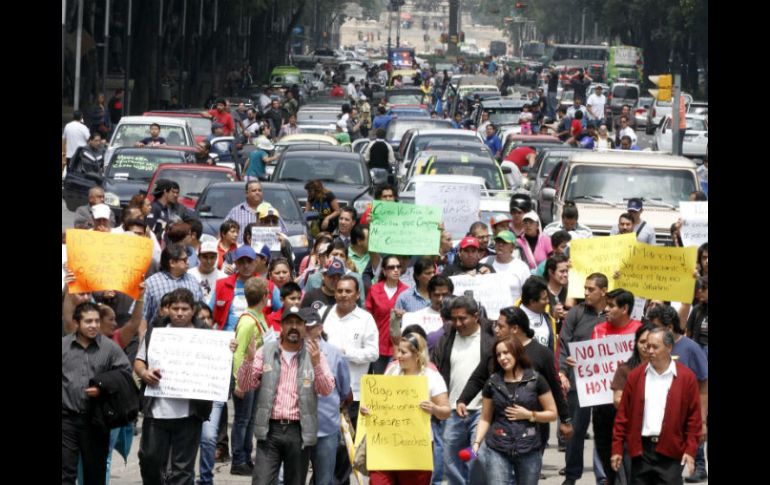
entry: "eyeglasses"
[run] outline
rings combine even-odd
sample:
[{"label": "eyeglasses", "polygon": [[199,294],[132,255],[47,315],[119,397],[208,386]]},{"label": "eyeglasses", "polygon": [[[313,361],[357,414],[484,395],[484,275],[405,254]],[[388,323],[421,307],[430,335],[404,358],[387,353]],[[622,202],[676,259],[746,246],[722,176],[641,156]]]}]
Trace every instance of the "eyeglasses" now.
[{"label": "eyeglasses", "polygon": [[400,269],[401,267],[401,265],[389,265],[384,267],[386,268],[384,269],[389,270],[393,270]]}]

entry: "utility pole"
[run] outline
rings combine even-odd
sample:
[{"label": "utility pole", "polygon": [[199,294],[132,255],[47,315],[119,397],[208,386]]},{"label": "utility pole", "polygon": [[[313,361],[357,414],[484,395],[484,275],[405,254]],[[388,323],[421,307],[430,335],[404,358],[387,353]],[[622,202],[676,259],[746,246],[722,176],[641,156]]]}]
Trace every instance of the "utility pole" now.
[{"label": "utility pole", "polygon": [[131,34],[132,26],[132,12],[133,0],[128,0],[128,16],[126,32],[125,70],[124,87],[124,107],[122,115],[125,116],[129,114],[130,110],[130,71],[132,32]]},{"label": "utility pole", "polygon": [[581,45],[585,45],[585,36],[584,38],[585,30],[585,8],[583,8],[582,11],[581,32]]},{"label": "utility pole", "polygon": [[681,125],[685,121],[682,117],[680,111],[683,100],[681,94],[681,74],[674,74],[672,114],[673,115],[672,124],[672,151],[673,155],[682,156],[682,142],[681,135],[682,129]]},{"label": "utility pole", "polygon": [[187,9],[187,0],[183,0],[182,28],[181,33],[181,38],[182,42],[181,49],[181,54],[179,72],[179,83],[178,81],[179,88],[178,101],[180,106],[184,106],[183,101],[183,96],[185,77],[184,79],[185,66],[186,42],[186,31]]},{"label": "utility pole", "polygon": [[106,88],[108,71],[109,49],[109,31],[110,9],[111,0],[105,0],[105,5],[104,50],[103,68],[102,89],[102,93],[106,94],[107,86]]},{"label": "utility pole", "polygon": [[449,35],[447,53],[452,56],[456,56],[458,52],[459,33],[458,24],[459,0],[449,0]]},{"label": "utility pole", "polygon": [[75,72],[74,98],[73,107],[74,110],[78,110],[80,102],[80,91],[81,69],[81,56],[82,38],[83,18],[84,0],[79,0],[78,5],[78,18],[77,25],[76,44],[75,59],[76,63]]}]

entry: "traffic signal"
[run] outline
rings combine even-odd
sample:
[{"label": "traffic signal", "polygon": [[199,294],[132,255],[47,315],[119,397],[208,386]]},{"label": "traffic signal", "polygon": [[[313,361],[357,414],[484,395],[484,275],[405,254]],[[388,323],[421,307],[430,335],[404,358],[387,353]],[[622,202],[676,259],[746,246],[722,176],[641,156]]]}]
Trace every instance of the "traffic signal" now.
[{"label": "traffic signal", "polygon": [[663,75],[653,75],[649,76],[649,80],[659,88],[657,89],[649,89],[650,94],[659,101],[670,101],[672,97],[672,75],[668,74]]}]

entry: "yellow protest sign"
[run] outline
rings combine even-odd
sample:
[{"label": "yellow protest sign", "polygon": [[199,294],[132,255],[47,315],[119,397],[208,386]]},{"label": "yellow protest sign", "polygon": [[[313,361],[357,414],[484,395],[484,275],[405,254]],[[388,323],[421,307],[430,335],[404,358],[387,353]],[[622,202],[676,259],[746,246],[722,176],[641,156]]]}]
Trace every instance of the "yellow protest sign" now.
[{"label": "yellow protest sign", "polygon": [[[696,260],[697,248],[693,247],[682,248],[654,246],[637,242],[635,233],[621,235],[573,240],[570,246],[569,296],[575,298],[584,298],[583,289],[586,277],[592,273],[599,272],[607,276],[609,281],[609,289],[624,288],[638,297],[668,301],[691,302],[694,292],[695,280],[693,276]],[[615,280],[612,276],[617,270],[621,276]]]},{"label": "yellow protest sign", "polygon": [[359,413],[356,437],[356,445],[365,434],[367,451],[367,470],[432,470],[433,466],[430,424],[430,415],[419,408],[419,403],[429,399],[427,376],[398,376],[364,375],[361,379],[361,405],[366,407],[370,412],[370,416],[364,416]]},{"label": "yellow protest sign", "polygon": [[75,274],[75,282],[70,285],[69,292],[76,293],[109,290],[121,291],[136,299],[139,295],[139,285],[152,260],[153,245],[151,239],[125,234],[115,234],[79,229],[68,229],[66,235],[68,268]]}]

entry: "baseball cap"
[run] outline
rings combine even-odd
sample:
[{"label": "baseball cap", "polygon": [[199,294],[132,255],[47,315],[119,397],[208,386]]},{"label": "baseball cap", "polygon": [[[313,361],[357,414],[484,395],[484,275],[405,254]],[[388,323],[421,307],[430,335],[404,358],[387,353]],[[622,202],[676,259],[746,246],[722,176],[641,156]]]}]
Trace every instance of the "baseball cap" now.
[{"label": "baseball cap", "polygon": [[260,220],[261,219],[271,216],[280,217],[278,211],[270,203],[264,202],[257,207],[256,211]]},{"label": "baseball cap", "polygon": [[234,259],[237,260],[243,257],[247,257],[252,260],[256,259],[256,252],[251,246],[247,245],[242,245],[241,247],[237,248],[234,255]]},{"label": "baseball cap", "polygon": [[338,258],[332,258],[325,268],[322,271],[323,274],[331,276],[338,275],[344,275],[346,272],[346,267],[343,261]]},{"label": "baseball cap", "polygon": [[316,310],[311,307],[301,308],[300,311],[301,319],[303,316],[307,327],[312,327],[323,323],[319,314]]},{"label": "baseball cap", "polygon": [[471,247],[480,248],[480,244],[477,238],[472,236],[467,236],[461,240],[460,245],[460,249],[464,249],[468,247]]},{"label": "baseball cap", "polygon": [[303,322],[307,322],[304,312],[302,312],[300,308],[296,306],[292,306],[290,307],[284,308],[281,319],[281,323],[291,316],[296,316],[300,318]]},{"label": "baseball cap", "polygon": [[269,247],[263,243],[257,243],[257,246],[252,248],[255,252],[255,257],[260,256],[264,258],[269,261],[271,258],[271,252]]},{"label": "baseball cap", "polygon": [[499,239],[507,243],[510,243],[516,245],[516,238],[514,234],[510,231],[509,230],[505,230],[495,235],[494,239]]},{"label": "baseball cap", "polygon": [[539,217],[535,211],[529,211],[523,216],[523,220],[525,220],[529,219],[539,223],[540,221]]},{"label": "baseball cap", "polygon": [[199,254],[210,253],[218,253],[217,245],[218,245],[217,241],[206,240],[202,242],[199,250]]},{"label": "baseball cap", "polygon": [[512,219],[509,215],[503,214],[504,215],[499,215],[495,217],[491,218],[490,223],[491,227],[501,223],[508,223],[512,221]]},{"label": "baseball cap", "polygon": [[94,219],[109,219],[111,212],[110,208],[105,204],[96,204],[90,208]]},{"label": "baseball cap", "polygon": [[628,200],[628,203],[627,210],[637,212],[642,210],[643,208],[643,204],[641,199],[637,198],[632,198]]}]

